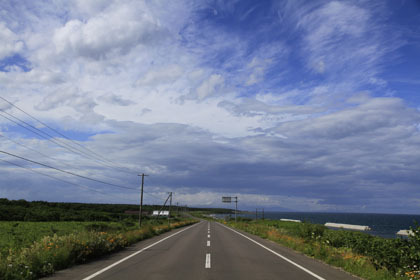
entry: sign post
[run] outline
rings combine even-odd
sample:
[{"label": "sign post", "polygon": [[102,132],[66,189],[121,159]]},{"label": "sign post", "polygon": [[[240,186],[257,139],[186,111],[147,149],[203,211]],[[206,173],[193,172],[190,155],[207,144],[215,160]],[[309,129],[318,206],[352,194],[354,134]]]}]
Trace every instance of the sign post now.
[{"label": "sign post", "polygon": [[231,203],[233,198],[234,199],[236,200],[234,200],[235,204],[235,222],[237,222],[237,211],[238,197],[222,197],[222,202],[225,203]]}]

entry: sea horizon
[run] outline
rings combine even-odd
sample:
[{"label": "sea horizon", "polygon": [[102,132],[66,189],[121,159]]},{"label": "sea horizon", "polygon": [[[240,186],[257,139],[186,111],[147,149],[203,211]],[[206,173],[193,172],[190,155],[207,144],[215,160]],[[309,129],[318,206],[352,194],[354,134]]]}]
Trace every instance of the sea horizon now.
[{"label": "sea horizon", "polygon": [[[420,223],[420,215],[410,214],[395,214],[373,213],[359,213],[337,212],[297,212],[275,211],[264,211],[264,218],[267,219],[278,220],[283,218],[286,219],[292,219],[311,222],[317,224],[324,224],[328,222],[369,226],[372,230],[364,232],[369,233],[369,234],[386,238],[394,238],[399,237],[395,234],[400,230],[407,230],[415,226]],[[247,213],[238,213],[238,216],[255,219],[255,211],[247,211]],[[262,219],[262,209],[257,212],[258,219]],[[233,217],[235,214],[227,214]],[[226,216],[225,214],[218,217]]]}]

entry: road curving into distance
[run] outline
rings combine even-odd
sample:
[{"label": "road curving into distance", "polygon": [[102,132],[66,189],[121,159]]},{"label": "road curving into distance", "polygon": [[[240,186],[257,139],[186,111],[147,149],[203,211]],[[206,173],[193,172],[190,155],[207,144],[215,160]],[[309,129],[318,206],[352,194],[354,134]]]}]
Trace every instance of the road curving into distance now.
[{"label": "road curving into distance", "polygon": [[173,280],[180,279],[186,280],[215,279],[243,280],[251,279],[320,280],[351,280],[360,279],[347,273],[300,254],[267,240],[236,230],[227,227],[217,222],[204,221],[186,228],[178,229],[138,243],[122,251],[99,260],[60,271],[45,279],[56,280],[63,280],[78,279],[82,280],[117,279],[163,279]]}]

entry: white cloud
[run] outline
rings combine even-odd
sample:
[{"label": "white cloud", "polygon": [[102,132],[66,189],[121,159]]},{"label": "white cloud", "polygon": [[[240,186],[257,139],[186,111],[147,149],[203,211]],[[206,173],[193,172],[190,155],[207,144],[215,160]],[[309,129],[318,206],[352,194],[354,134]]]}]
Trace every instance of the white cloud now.
[{"label": "white cloud", "polygon": [[[191,205],[218,205],[221,195],[237,195],[241,197],[241,207],[263,206],[268,208],[280,206],[292,210],[325,211],[353,211],[356,203],[347,203],[348,199],[367,206],[366,211],[386,211],[386,206],[378,205],[379,201],[388,205],[397,191],[400,200],[404,199],[404,192],[411,195],[416,194],[417,171],[403,166],[414,166],[420,158],[419,148],[420,136],[414,124],[420,121],[418,110],[406,110],[401,100],[393,98],[370,98],[345,110],[314,118],[277,123],[275,129],[268,129],[266,135],[245,136],[233,138],[217,137],[212,133],[193,126],[164,123],[147,125],[130,122],[105,121],[114,133],[97,134],[83,145],[133,170],[141,169],[150,173],[149,192],[160,197],[168,190],[175,191],[176,200]],[[110,176],[120,179],[130,186],[138,186],[138,178],[110,169],[98,169],[94,163],[79,158],[76,170],[82,168],[96,176]],[[51,150],[41,139],[30,143],[31,147],[41,147],[46,153],[61,156],[60,149]],[[271,137],[268,132],[280,134],[287,137]],[[232,129],[235,125],[229,124],[226,129]],[[1,147],[10,151],[10,145]],[[148,201],[158,202],[150,196]],[[75,163],[74,158],[68,163]]]},{"label": "white cloud", "polygon": [[0,60],[6,57],[10,56],[19,52],[23,49],[24,45],[23,41],[21,41],[15,33],[8,28],[4,22],[0,22]]},{"label": "white cloud", "polygon": [[95,0],[89,1],[77,0],[75,1],[74,1],[77,7],[79,12],[85,13],[89,15],[94,15],[101,12],[109,6],[114,1],[110,0]]},{"label": "white cloud", "polygon": [[206,80],[202,82],[200,86],[196,89],[197,95],[199,100],[202,100],[213,95],[222,87],[223,87],[224,82],[224,78],[219,74],[213,74]]},{"label": "white cloud", "polygon": [[159,69],[152,69],[148,72],[141,78],[137,81],[137,85],[142,86],[156,86],[160,84],[171,83],[175,81],[179,78],[180,78],[183,73],[183,69],[178,65],[173,64],[171,65],[166,65],[166,66]]},{"label": "white cloud", "polygon": [[68,21],[62,28],[56,29],[53,39],[58,53],[72,52],[76,55],[96,59],[102,59],[108,56],[120,54],[127,54],[131,49],[141,45],[148,45],[163,38],[165,32],[160,26],[159,22],[148,13],[145,6],[138,2],[134,8],[127,5],[116,5],[109,7],[104,11],[96,15],[85,22],[75,19]]},{"label": "white cloud", "polygon": [[320,73],[324,73],[325,71],[325,65],[324,61],[319,61],[317,66],[316,66],[315,70]]},{"label": "white cloud", "polygon": [[48,86],[53,86],[64,82],[64,78],[62,74],[54,71],[39,69],[33,69],[29,72],[17,71],[9,73],[4,73],[0,72],[0,79],[4,85],[9,86],[22,86],[22,87],[39,85]]},{"label": "white cloud", "polygon": [[389,34],[384,34],[380,15],[375,13],[375,8],[380,10],[380,7],[372,7],[360,5],[354,2],[345,2],[331,1],[306,13],[298,22],[298,27],[304,31],[303,43],[302,50],[307,63],[307,67],[318,73],[322,74],[335,81],[342,80],[347,80],[362,83],[368,83],[370,78],[374,77],[379,73],[381,66],[379,61],[384,58],[387,53],[395,49],[398,44],[398,39],[388,43],[388,39]]},{"label": "white cloud", "polygon": [[285,123],[280,126],[278,131],[288,136],[294,135],[299,138],[306,137],[314,137],[317,139],[334,139],[353,138],[373,136],[377,133],[383,134],[381,130],[384,128],[392,130],[397,127],[402,126],[410,127],[414,123],[418,122],[419,115],[415,114],[412,110],[406,109],[404,104],[400,99],[392,98],[373,98],[355,107],[346,109],[340,111],[315,118],[309,118],[304,121]]},{"label": "white cloud", "polygon": [[305,25],[305,28],[309,28],[313,33],[307,35],[307,39],[311,45],[315,46],[326,43],[332,40],[340,40],[342,36],[347,36],[358,37],[362,35],[366,32],[368,22],[370,15],[368,11],[353,5],[350,5],[344,2],[331,1],[303,18],[300,24]]},{"label": "white cloud", "polygon": [[387,85],[387,81],[383,80],[384,79],[378,78],[373,77],[369,79],[369,82],[373,85],[380,86],[378,87],[383,87]]},{"label": "white cloud", "polygon": [[252,72],[251,73],[248,79],[245,84],[248,86],[251,85],[255,84],[263,80],[263,77],[267,61],[261,61],[261,60],[257,58],[253,58],[253,60],[249,63],[247,67],[251,69]]},{"label": "white cloud", "polygon": [[46,111],[55,110],[52,112],[65,112],[62,107],[67,107],[68,112],[73,112],[69,114],[73,116],[75,111],[78,117],[81,122],[95,126],[104,119],[104,116],[96,113],[94,109],[97,105],[94,99],[90,96],[88,92],[81,91],[78,87],[63,87],[58,91],[54,91],[49,94],[42,99],[34,108],[41,111]]},{"label": "white cloud", "polygon": [[[71,164],[73,169],[104,178],[110,176],[130,186],[138,187],[138,169],[148,173],[152,192],[159,196],[168,190],[177,192],[179,200],[189,204],[218,204],[222,194],[240,194],[243,205],[283,206],[291,209],[327,211],[332,209],[347,211],[360,206],[347,200],[359,201],[369,209],[382,209],[378,202],[389,203],[398,189],[401,200],[409,194],[417,194],[418,176],[414,167],[419,160],[419,112],[411,109],[399,98],[371,98],[383,95],[389,85],[380,73],[385,57],[398,43],[386,44],[380,13],[368,6],[368,2],[285,2],[280,23],[270,17],[270,23],[244,28],[235,25],[235,3],[210,8],[206,3],[184,1],[111,1],[77,1],[66,4],[58,2],[33,5],[8,10],[7,24],[0,25],[0,37],[25,41],[25,46],[3,44],[1,50],[8,55],[18,51],[32,64],[29,72],[0,72],[0,88],[8,99],[49,124],[84,140],[80,143],[133,171],[133,176],[98,165],[17,130],[6,120],[1,120],[1,130],[10,137]],[[22,172],[23,176],[14,184],[25,187],[25,193],[16,193],[16,197],[47,199],[31,191],[51,181],[39,180],[28,181]],[[33,153],[6,141],[1,141],[2,148],[36,157]],[[12,182],[2,168],[0,178],[2,187]],[[66,193],[68,199],[78,200],[70,188]],[[51,200],[60,195],[49,186]],[[12,28],[9,22],[17,18],[23,19]],[[233,23],[223,26],[223,17],[229,18]],[[381,92],[367,92],[373,87],[381,88]],[[259,16],[257,6],[252,15]],[[108,192],[112,190],[93,185]],[[247,15],[246,21],[254,19]]]},{"label": "white cloud", "polygon": [[99,97],[101,101],[105,101],[110,104],[116,106],[114,105],[125,106],[134,105],[135,103],[129,100],[127,100],[118,95],[110,93],[106,94],[105,94]]}]

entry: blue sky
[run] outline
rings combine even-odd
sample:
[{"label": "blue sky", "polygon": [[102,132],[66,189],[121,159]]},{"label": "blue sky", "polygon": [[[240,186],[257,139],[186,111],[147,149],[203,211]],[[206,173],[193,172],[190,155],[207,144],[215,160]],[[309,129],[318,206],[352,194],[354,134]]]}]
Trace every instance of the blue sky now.
[{"label": "blue sky", "polygon": [[[40,123],[0,98],[0,150],[35,160],[68,171],[134,189],[120,189],[37,166],[6,154],[0,154],[0,197],[15,199],[120,203],[138,203],[139,173],[147,172],[145,203],[160,203],[171,190],[177,203],[199,206],[223,206],[220,196],[239,196],[242,209],[261,207],[273,210],[408,213],[420,213],[420,91],[420,4],[416,1],[155,1],[73,0],[73,1],[1,2],[0,7],[0,95],[44,123]],[[12,115],[49,134],[42,137],[24,129],[4,117]],[[44,176],[39,172],[68,181],[73,185]],[[79,145],[87,148],[83,156],[78,153]]]}]

